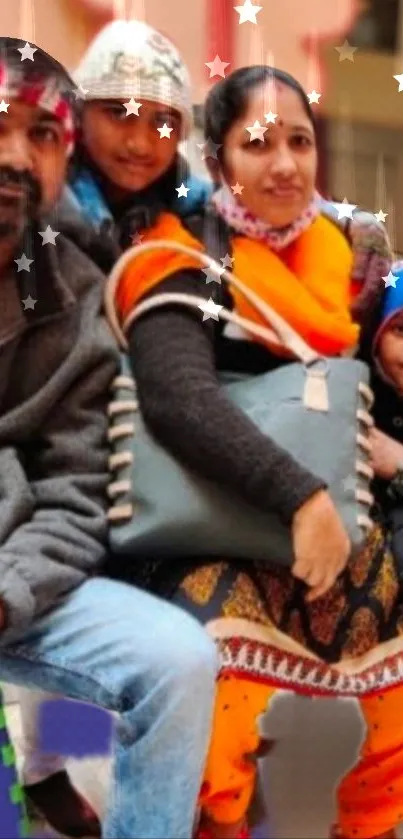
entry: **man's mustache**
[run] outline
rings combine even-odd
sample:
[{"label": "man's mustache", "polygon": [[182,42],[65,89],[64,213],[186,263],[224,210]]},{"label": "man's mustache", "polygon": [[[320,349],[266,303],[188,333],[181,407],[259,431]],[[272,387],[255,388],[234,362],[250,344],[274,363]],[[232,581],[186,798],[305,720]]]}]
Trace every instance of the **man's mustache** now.
[{"label": "man's mustache", "polygon": [[8,167],[0,167],[0,187],[16,187],[23,190],[26,195],[27,202],[30,206],[40,204],[41,200],[41,190],[40,185],[31,174],[29,171],[18,171]]}]

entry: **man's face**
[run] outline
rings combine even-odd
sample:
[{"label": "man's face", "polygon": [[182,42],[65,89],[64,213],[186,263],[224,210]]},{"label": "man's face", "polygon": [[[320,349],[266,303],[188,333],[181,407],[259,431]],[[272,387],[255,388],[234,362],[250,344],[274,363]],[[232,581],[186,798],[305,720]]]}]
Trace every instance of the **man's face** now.
[{"label": "man's face", "polygon": [[50,210],[60,194],[65,179],[67,160],[67,150],[63,124],[49,113],[36,106],[32,106],[17,99],[11,99],[7,113],[0,112],[0,237],[11,236],[20,233],[26,225],[41,213]]}]

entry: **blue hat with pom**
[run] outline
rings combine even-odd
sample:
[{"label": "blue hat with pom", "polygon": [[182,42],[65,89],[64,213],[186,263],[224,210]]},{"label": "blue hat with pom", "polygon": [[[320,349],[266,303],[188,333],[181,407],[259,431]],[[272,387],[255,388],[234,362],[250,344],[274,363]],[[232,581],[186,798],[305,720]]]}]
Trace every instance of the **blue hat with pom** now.
[{"label": "blue hat with pom", "polygon": [[393,264],[391,272],[396,280],[392,285],[388,285],[385,289],[382,308],[380,325],[374,340],[374,348],[376,349],[377,344],[381,335],[390,321],[399,311],[403,311],[403,261]]}]

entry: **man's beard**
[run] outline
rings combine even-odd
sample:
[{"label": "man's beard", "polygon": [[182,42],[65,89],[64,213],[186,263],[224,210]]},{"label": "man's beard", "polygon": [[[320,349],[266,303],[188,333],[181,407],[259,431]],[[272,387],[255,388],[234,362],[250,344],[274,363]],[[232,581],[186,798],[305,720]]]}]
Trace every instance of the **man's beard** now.
[{"label": "man's beard", "polygon": [[[21,233],[27,225],[36,218],[41,201],[41,187],[28,171],[19,172],[9,167],[0,167],[0,240]],[[9,195],[2,194],[2,188],[22,190],[21,194]]]}]

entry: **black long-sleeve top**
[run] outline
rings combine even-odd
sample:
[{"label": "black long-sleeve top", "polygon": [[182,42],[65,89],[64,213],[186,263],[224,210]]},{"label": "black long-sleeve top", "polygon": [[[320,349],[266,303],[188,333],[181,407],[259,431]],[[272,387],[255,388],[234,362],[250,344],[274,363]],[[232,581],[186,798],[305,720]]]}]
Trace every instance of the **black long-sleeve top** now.
[{"label": "black long-sleeve top", "polygon": [[[298,464],[289,454],[259,430],[249,418],[228,399],[218,377],[220,370],[254,374],[265,372],[284,362],[254,341],[227,338],[221,325],[211,319],[203,321],[202,312],[185,306],[175,305],[149,312],[133,324],[129,334],[130,354],[143,416],[148,427],[158,441],[188,467],[201,476],[226,487],[257,509],[277,512],[285,523],[290,523],[295,511],[316,492],[324,487],[323,481]],[[198,295],[208,299],[212,293],[212,285],[207,285],[203,271],[190,270],[172,275],[147,296],[172,291]],[[223,288],[215,288],[227,306],[231,304],[223,282]]]}]

